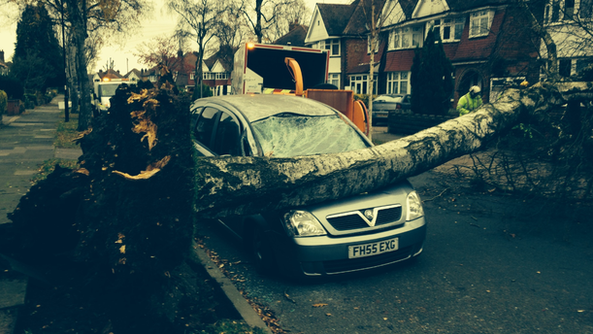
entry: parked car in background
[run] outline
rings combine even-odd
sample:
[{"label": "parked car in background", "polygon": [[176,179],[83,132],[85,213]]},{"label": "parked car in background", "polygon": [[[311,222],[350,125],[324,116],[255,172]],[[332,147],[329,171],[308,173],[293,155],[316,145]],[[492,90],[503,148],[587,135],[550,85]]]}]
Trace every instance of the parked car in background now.
[{"label": "parked car in background", "polygon": [[387,124],[389,112],[392,111],[407,110],[411,110],[411,95],[407,94],[392,94],[388,95],[381,95],[373,100],[373,104],[372,117],[373,125],[383,124]]},{"label": "parked car in background", "polygon": [[[379,190],[325,203],[247,216],[226,217],[219,221],[241,239],[253,257],[256,268],[266,271],[277,266],[284,273],[294,276],[320,276],[346,273],[379,267],[413,258],[422,253],[426,232],[426,226],[422,204],[418,195],[409,182],[405,181]],[[191,108],[192,116],[191,124],[196,152],[200,156],[244,156],[293,158],[298,156],[339,153],[367,148],[373,145],[347,118],[333,108],[311,99],[293,96],[256,94],[252,95],[232,95],[206,98],[195,101]]]}]

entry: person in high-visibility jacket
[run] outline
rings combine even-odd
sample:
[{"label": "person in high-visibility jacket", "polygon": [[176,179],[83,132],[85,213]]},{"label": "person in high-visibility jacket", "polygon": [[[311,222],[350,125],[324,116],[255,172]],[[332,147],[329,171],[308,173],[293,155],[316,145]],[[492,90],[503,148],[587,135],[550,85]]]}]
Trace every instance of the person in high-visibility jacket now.
[{"label": "person in high-visibility jacket", "polygon": [[469,113],[480,107],[482,104],[482,99],[480,95],[481,89],[477,86],[472,86],[469,90],[469,92],[460,98],[457,105],[457,111],[459,112],[459,116],[461,116]]}]

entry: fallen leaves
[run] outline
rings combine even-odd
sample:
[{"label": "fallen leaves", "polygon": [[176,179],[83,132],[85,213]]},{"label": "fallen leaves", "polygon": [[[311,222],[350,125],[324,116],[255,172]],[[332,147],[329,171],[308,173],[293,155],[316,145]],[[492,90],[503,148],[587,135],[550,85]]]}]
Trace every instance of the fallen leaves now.
[{"label": "fallen leaves", "polygon": [[329,304],[325,303],[315,303],[317,304],[313,304],[312,307],[316,308],[323,307],[327,306]]},{"label": "fallen leaves", "polygon": [[135,175],[131,175],[127,173],[118,171],[113,171],[112,173],[123,177],[128,180],[145,180],[150,178],[161,170],[165,166],[167,165],[170,160],[171,156],[165,156],[164,158],[148,166],[145,171],[141,171],[140,174]]}]

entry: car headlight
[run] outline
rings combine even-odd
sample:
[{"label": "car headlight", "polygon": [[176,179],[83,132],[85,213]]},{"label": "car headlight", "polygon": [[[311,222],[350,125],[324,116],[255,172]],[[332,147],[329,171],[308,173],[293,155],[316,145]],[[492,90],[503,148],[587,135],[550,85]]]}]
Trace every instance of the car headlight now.
[{"label": "car headlight", "polygon": [[417,191],[413,191],[408,194],[407,199],[407,211],[406,220],[409,221],[422,217],[424,214],[422,203],[419,196],[416,192]]},{"label": "car headlight", "polygon": [[303,237],[323,235],[327,234],[319,221],[309,212],[300,210],[291,211],[284,215],[284,224],[286,229],[290,236],[299,237]]}]

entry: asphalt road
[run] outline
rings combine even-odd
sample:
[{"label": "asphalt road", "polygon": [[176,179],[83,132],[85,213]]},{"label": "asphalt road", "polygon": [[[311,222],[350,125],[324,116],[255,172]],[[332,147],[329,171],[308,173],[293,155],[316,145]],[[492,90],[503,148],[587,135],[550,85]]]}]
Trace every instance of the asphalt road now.
[{"label": "asphalt road", "polygon": [[410,179],[424,199],[428,230],[424,252],[417,261],[370,272],[308,283],[295,283],[277,276],[265,277],[257,273],[237,241],[219,225],[204,222],[198,232],[207,248],[213,251],[220,260],[219,264],[233,280],[236,287],[248,297],[273,311],[281,328],[292,333],[322,334],[327,333],[593,333],[593,252],[591,219],[578,220],[550,214],[545,203],[525,201],[498,193],[469,193],[450,175],[432,171]]}]

